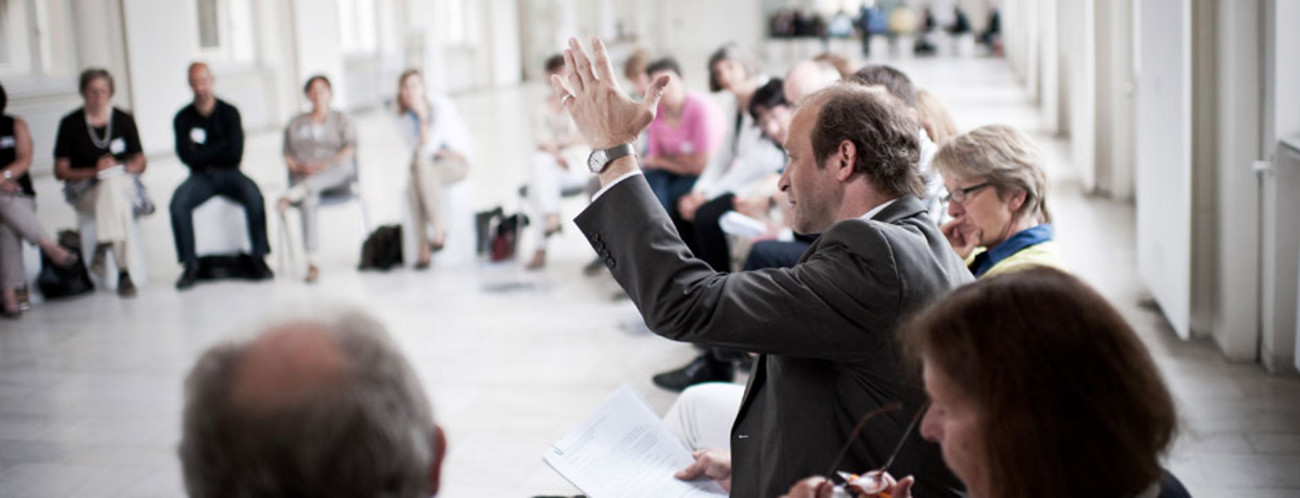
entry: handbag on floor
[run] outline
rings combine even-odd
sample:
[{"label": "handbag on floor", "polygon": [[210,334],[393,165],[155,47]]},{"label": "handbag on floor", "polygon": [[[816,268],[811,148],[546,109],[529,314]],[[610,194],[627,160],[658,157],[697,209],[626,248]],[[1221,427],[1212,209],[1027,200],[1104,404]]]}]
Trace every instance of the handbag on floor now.
[{"label": "handbag on floor", "polygon": [[501,218],[496,225],[491,243],[490,262],[500,262],[510,260],[514,258],[517,245],[519,232],[529,224],[529,219],[521,213]]},{"label": "handbag on floor", "polygon": [[386,271],[395,266],[399,266],[403,263],[402,238],[402,230],[400,225],[386,225],[378,228],[371,234],[367,238],[363,244],[359,270],[373,269]]},{"label": "handbag on floor", "polygon": [[61,247],[81,256],[78,263],[66,268],[60,267],[53,262],[48,256],[42,253],[41,258],[41,270],[35,283],[47,300],[84,294],[93,291],[94,286],[84,265],[80,261],[86,261],[81,249],[81,241],[79,232],[72,230],[63,230],[58,233],[58,242]]}]

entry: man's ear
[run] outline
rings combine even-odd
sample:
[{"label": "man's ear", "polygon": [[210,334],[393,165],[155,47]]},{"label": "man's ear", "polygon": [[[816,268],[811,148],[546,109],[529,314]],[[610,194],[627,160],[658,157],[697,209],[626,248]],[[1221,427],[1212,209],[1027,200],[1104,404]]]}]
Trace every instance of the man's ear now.
[{"label": "man's ear", "polygon": [[447,450],[447,441],[443,430],[439,425],[434,425],[433,450],[433,459],[429,473],[429,489],[431,496],[437,494],[440,486],[440,481],[441,469]]},{"label": "man's ear", "polygon": [[856,147],[850,140],[843,140],[838,148],[836,157],[837,165],[836,178],[840,181],[846,181],[854,175],[854,166],[857,154]]}]

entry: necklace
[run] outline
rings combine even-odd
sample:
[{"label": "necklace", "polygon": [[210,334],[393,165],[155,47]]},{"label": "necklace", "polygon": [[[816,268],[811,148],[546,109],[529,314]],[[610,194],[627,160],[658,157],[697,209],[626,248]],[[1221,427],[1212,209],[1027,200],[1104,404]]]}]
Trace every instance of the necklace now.
[{"label": "necklace", "polygon": [[112,136],[112,113],[110,112],[106,122],[106,131],[102,139],[96,135],[95,129],[90,122],[89,116],[87,113],[86,124],[88,133],[93,145],[100,149],[108,149]]}]

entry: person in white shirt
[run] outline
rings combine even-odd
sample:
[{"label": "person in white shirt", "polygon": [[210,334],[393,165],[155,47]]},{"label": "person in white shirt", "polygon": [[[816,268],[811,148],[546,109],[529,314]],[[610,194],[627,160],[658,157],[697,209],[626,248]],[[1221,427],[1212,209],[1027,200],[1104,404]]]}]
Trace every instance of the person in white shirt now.
[{"label": "person in white shirt", "polygon": [[433,252],[444,248],[447,232],[442,210],[442,188],[465,179],[474,156],[474,144],[471,132],[449,98],[439,92],[429,90],[420,72],[409,68],[399,76],[397,105],[398,125],[412,152],[407,193],[418,241],[417,269],[429,268]]},{"label": "person in white shirt", "polygon": [[[542,218],[542,223],[533,224],[538,232],[538,245],[527,268],[538,269],[544,267],[546,259],[546,239],[561,230],[560,203],[564,191],[585,188],[592,177],[585,163],[591,151],[562,105],[561,97],[558,92],[551,92],[545,100],[535,107],[532,117],[532,130],[537,149],[530,164],[527,199],[534,213]],[[564,68],[564,56],[557,54],[547,60],[545,66],[547,77],[563,74]]]}]

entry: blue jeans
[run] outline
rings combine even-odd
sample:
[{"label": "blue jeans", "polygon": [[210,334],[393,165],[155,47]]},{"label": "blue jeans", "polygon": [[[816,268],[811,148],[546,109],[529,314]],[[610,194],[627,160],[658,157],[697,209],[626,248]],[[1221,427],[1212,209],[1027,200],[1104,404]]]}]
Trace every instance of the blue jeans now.
[{"label": "blue jeans", "polygon": [[212,169],[204,171],[194,171],[174,192],[170,206],[170,210],[177,254],[181,263],[189,265],[198,263],[198,258],[195,251],[194,228],[192,213],[197,207],[214,196],[222,196],[241,204],[245,210],[251,244],[252,256],[262,256],[270,253],[267,239],[264,200],[257,185],[237,169]]},{"label": "blue jeans", "polygon": [[673,219],[679,219],[677,204],[680,198],[691,191],[699,176],[680,175],[662,170],[649,170],[644,172],[645,179],[660,203]]}]

